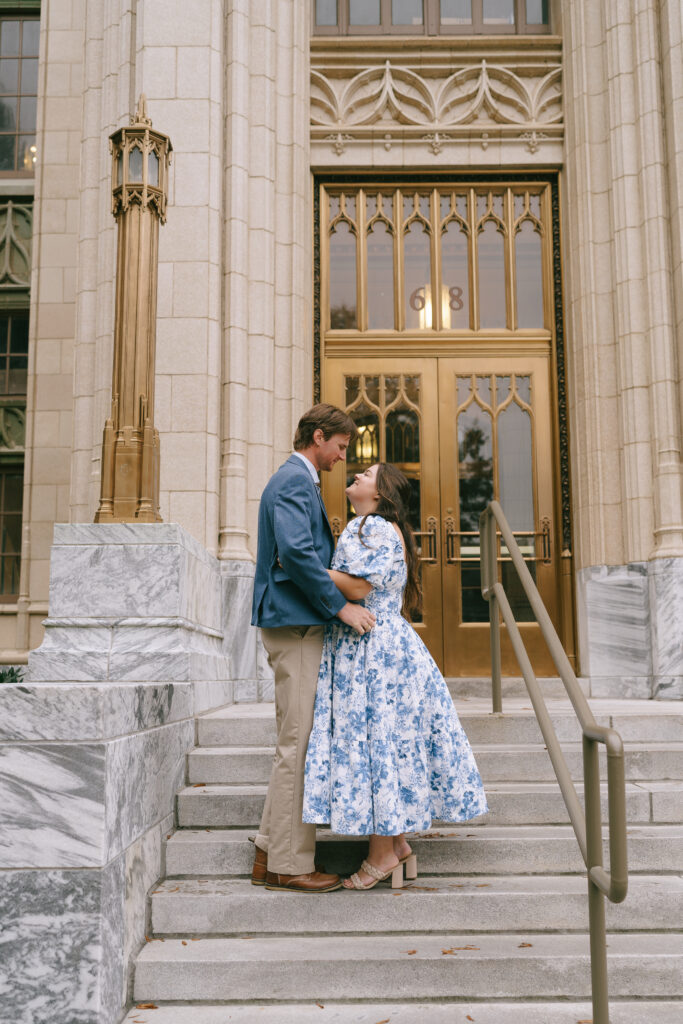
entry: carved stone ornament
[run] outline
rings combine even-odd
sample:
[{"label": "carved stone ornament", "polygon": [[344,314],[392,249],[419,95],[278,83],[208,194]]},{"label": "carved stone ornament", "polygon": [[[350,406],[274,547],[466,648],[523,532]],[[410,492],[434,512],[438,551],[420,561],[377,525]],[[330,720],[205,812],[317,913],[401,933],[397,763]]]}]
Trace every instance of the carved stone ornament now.
[{"label": "carved stone ornament", "polygon": [[350,160],[357,145],[374,141],[382,144],[388,135],[393,142],[411,143],[435,157],[452,152],[455,146],[474,141],[486,148],[492,142],[505,141],[533,155],[542,150],[547,159],[561,159],[563,120],[560,50],[534,58],[523,51],[513,59],[506,51],[497,56],[508,59],[506,65],[485,57],[467,58],[453,54],[453,59],[426,60],[423,54],[398,51],[379,61],[376,53],[368,55],[368,66],[358,69],[358,62],[335,63],[332,54],[314,53],[311,75],[311,137],[314,150],[324,141],[340,158],[348,152]]},{"label": "carved stone ornament", "polygon": [[0,204],[0,291],[14,291],[30,288],[33,220],[32,204],[18,203],[10,201]]}]

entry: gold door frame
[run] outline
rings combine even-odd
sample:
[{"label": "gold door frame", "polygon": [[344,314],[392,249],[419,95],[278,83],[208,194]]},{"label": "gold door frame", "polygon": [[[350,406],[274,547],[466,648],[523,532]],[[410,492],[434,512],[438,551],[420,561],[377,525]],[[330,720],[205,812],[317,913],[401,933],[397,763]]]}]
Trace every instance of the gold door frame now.
[{"label": "gold door frame", "polygon": [[[575,652],[569,454],[566,399],[562,277],[560,255],[560,185],[557,171],[537,171],[530,173],[448,175],[444,174],[371,174],[319,175],[314,181],[314,399],[327,398],[325,362],[347,361],[377,357],[408,360],[453,356],[479,358],[546,354],[550,364],[553,465],[556,482],[553,516],[556,548],[560,557],[558,626],[561,638],[572,662],[576,664]],[[528,330],[505,329],[487,330],[403,330],[402,263],[401,259],[402,233],[394,249],[395,309],[395,328],[382,331],[330,330],[324,326],[329,302],[327,222],[321,226],[321,212],[326,210],[326,190],[370,189],[375,193],[384,189],[387,196],[403,185],[409,194],[437,189],[467,189],[542,188],[546,231],[543,247],[543,297],[546,329]],[[363,281],[365,273],[360,242],[357,238],[357,269],[360,324],[366,324]],[[432,270],[434,294],[438,295],[440,268],[432,250]],[[470,310],[477,285],[473,264],[469,265]],[[506,254],[507,272],[514,281],[515,266],[507,243]],[[508,311],[508,324],[514,326],[514,312]],[[512,293],[508,284],[507,303]],[[434,319],[437,323],[439,314],[435,308]]]}]

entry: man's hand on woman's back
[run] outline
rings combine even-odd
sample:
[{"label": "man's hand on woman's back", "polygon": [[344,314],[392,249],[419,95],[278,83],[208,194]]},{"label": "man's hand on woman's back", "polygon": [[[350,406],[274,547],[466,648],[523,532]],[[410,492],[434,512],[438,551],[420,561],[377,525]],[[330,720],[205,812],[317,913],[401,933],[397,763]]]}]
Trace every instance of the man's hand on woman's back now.
[{"label": "man's hand on woman's back", "polygon": [[337,613],[337,617],[347,625],[354,629],[357,633],[362,634],[366,633],[375,625],[376,619],[373,613],[363,606],[352,602],[347,602]]}]

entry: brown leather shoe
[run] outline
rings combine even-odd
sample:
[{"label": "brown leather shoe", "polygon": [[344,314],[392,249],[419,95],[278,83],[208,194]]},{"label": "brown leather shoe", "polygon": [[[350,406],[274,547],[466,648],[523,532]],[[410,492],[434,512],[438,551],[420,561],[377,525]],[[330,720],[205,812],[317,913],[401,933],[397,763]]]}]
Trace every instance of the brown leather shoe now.
[{"label": "brown leather shoe", "polygon": [[268,871],[266,875],[265,885],[266,889],[310,893],[327,893],[340,888],[342,884],[340,876],[335,874],[325,874],[318,871],[299,875],[286,875]]},{"label": "brown leather shoe", "polygon": [[[255,846],[254,859],[251,877],[251,884],[259,886],[265,885],[267,869],[267,853],[259,848]],[[316,862],[315,865],[315,872],[324,873],[324,867]]]},{"label": "brown leather shoe", "polygon": [[255,847],[254,859],[251,877],[251,884],[260,886],[265,885],[267,869],[267,853],[259,848]]}]

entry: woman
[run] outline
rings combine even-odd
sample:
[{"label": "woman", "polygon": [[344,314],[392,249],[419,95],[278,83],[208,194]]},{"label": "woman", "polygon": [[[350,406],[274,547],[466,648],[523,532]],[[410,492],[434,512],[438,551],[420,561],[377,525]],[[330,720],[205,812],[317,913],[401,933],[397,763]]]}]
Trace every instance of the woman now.
[{"label": "woman", "polygon": [[336,585],[349,600],[361,600],[376,616],[376,625],[363,636],[336,622],[326,627],[313,724],[307,751],[303,821],[328,824],[338,834],[369,835],[369,856],[344,885],[350,889],[369,889],[391,874],[393,887],[403,885],[403,864],[408,862],[409,876],[416,877],[415,861],[404,833],[429,829],[433,817],[448,822],[466,821],[488,811],[480,775],[442,675],[406,617],[420,605],[419,560],[407,513],[410,492],[407,478],[392,465],[380,463],[357,475],[346,492],[359,517],[351,521],[342,533],[329,572]]}]

